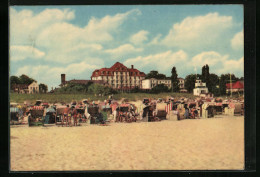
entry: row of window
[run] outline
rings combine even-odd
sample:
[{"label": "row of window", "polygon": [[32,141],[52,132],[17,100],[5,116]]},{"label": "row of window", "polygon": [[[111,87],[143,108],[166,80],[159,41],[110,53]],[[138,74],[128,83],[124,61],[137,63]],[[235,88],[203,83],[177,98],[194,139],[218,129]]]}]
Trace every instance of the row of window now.
[{"label": "row of window", "polygon": [[[106,74],[110,74],[115,75],[113,74],[118,75],[129,75],[129,73],[131,73],[131,75],[135,75],[140,74],[140,72],[120,72],[106,71],[101,71],[102,76],[103,75]],[[98,71],[96,73],[98,76]]]}]

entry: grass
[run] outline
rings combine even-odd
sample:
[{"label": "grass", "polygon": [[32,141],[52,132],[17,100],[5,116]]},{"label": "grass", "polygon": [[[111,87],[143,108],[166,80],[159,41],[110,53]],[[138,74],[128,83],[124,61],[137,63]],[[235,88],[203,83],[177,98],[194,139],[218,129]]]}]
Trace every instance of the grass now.
[{"label": "grass", "polygon": [[[68,103],[75,100],[76,101],[81,101],[82,99],[97,100],[102,100],[108,99],[108,96],[96,96],[93,94],[86,94],[82,93],[72,94],[73,93],[67,94],[61,94],[57,93],[49,94],[24,94],[10,93],[10,102],[13,102],[22,103],[25,101],[29,101],[33,103],[37,100],[42,100],[45,102],[53,103],[58,102],[63,102]],[[141,93],[117,93],[119,94],[114,94],[114,99],[119,100],[123,98],[127,99],[130,101],[141,100],[144,98],[154,98],[156,99],[161,98],[165,98],[168,96],[178,97],[195,98],[191,93],[161,93],[157,94]]]},{"label": "grass", "polygon": [[[93,94],[76,93],[76,94],[69,93],[65,94],[58,93],[48,94],[24,94],[10,93],[10,102],[22,103],[27,100],[31,102],[31,103],[35,103],[36,100],[42,100],[45,102],[51,103],[62,102],[69,103],[73,101],[80,101],[83,99],[87,99],[91,101],[94,100],[98,100],[102,101],[109,98],[107,97],[109,96],[96,96]],[[166,98],[169,96],[171,96],[175,98],[185,97],[186,98],[194,99],[196,97],[191,93],[161,93],[157,94],[143,93],[117,93],[119,94],[114,94],[114,99],[119,100],[123,98],[127,99],[130,101],[142,100],[145,98],[150,98],[155,99],[162,98]],[[241,98],[243,97],[234,94],[232,98]],[[225,99],[227,97],[225,96],[220,96]],[[231,96],[227,96],[228,99]]]}]

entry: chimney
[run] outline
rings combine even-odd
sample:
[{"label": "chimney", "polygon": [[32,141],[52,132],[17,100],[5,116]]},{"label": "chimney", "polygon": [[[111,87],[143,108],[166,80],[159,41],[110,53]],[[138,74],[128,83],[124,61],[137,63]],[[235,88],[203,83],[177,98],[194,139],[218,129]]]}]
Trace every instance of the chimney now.
[{"label": "chimney", "polygon": [[131,65],[131,69],[135,68],[133,67],[135,66]]},{"label": "chimney", "polygon": [[65,74],[61,74],[61,84],[64,85],[65,85]]}]

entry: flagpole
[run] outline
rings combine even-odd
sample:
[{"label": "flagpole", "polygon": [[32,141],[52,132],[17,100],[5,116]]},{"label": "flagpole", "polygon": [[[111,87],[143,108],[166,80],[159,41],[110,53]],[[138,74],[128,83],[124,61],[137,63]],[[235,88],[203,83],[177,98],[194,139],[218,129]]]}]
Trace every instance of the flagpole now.
[{"label": "flagpole", "polygon": [[230,82],[231,94],[231,98],[232,96],[232,86],[231,75],[231,71],[230,73]]}]

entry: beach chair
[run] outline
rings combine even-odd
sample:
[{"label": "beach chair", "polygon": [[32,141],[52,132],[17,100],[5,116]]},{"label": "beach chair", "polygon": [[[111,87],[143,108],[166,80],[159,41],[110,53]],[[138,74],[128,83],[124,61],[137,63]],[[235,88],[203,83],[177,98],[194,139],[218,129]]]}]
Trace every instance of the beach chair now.
[{"label": "beach chair", "polygon": [[30,113],[28,117],[28,123],[29,127],[32,126],[44,126],[44,108],[41,106],[35,106],[30,109]]}]

